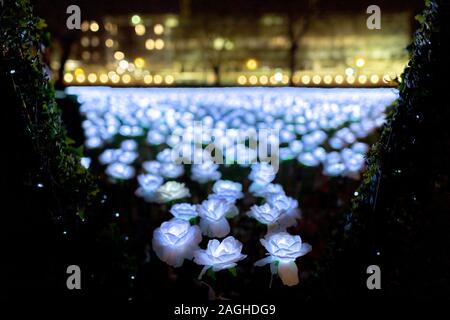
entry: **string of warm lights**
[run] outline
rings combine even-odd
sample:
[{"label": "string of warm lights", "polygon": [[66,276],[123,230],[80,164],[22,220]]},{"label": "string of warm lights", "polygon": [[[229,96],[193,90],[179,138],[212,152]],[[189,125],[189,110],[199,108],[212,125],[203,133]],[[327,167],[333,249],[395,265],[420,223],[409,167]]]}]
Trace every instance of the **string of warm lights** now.
[{"label": "string of warm lights", "polygon": [[[87,34],[81,37],[80,41],[81,47],[85,49],[81,54],[82,60],[99,60],[99,53],[95,51],[91,53],[88,47],[98,48],[103,41],[108,56],[106,66],[102,67],[98,65],[85,65],[75,60],[68,60],[64,67],[65,71],[63,80],[67,84],[81,84],[85,85],[112,84],[129,86],[136,85],[165,85],[183,84],[186,80],[186,76],[182,71],[170,72],[153,69],[148,60],[142,56],[129,58],[126,52],[119,50],[119,43],[115,37],[118,33],[118,24],[107,22],[102,26],[96,21],[84,21],[81,26],[81,30]],[[242,65],[242,71],[228,71],[226,77],[220,77],[228,84],[233,84],[239,86],[285,86],[289,85],[302,86],[388,86],[393,84],[393,80],[399,77],[398,72],[385,73],[375,72],[370,62],[362,56],[352,57],[352,61],[347,61],[347,67],[340,72],[332,71],[298,71],[293,74],[291,79],[289,70],[269,68],[264,62],[254,57],[247,58]],[[138,15],[134,15],[129,18],[128,24],[133,28],[137,37],[144,37],[143,48],[148,51],[160,51],[167,48],[167,44],[163,37],[170,33],[170,29],[178,26],[178,19],[173,17],[166,18],[164,23],[156,22]],[[212,40],[213,50],[233,50],[234,42],[229,39],[218,37]],[[203,71],[202,75],[197,75],[197,82],[215,83],[216,74]],[[107,32],[106,39],[101,41],[101,27]]]}]

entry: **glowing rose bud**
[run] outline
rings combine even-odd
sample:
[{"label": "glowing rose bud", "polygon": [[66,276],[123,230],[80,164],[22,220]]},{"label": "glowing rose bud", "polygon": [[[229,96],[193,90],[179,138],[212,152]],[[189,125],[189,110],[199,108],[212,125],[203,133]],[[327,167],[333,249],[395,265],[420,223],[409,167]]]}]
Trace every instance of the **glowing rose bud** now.
[{"label": "glowing rose bud", "polygon": [[135,169],[131,166],[121,163],[117,162],[109,165],[108,166],[105,171],[107,175],[111,177],[112,178],[120,180],[127,180],[133,178],[135,174]]},{"label": "glowing rose bud", "polygon": [[284,232],[268,234],[265,238],[260,240],[262,244],[266,249],[268,253],[268,256],[256,262],[254,266],[263,266],[270,263],[271,265],[271,272],[278,273],[284,285],[292,286],[298,284],[299,281],[298,276],[298,269],[295,261],[297,258],[306,254],[312,250],[311,245],[302,242],[300,236],[294,236]]},{"label": "glowing rose bud", "polygon": [[276,174],[273,167],[270,164],[266,163],[258,163],[251,166],[252,170],[250,174],[249,175],[249,179],[256,185],[260,186],[264,186],[272,182],[275,178]]},{"label": "glowing rose bud", "polygon": [[110,164],[116,161],[121,152],[121,150],[113,149],[106,149],[99,155],[99,159],[98,157],[100,163],[105,165],[106,164]]},{"label": "glowing rose bud", "polygon": [[220,241],[215,239],[209,241],[206,250],[196,250],[194,253],[194,262],[204,266],[198,278],[201,279],[205,272],[210,268],[214,271],[218,271],[233,268],[237,265],[237,262],[246,258],[246,255],[242,254],[242,243],[237,240],[234,237],[230,236]]},{"label": "glowing rose bud", "polygon": [[244,195],[242,192],[242,184],[235,182],[227,180],[219,180],[214,184],[212,189],[214,193],[209,196],[209,199],[223,199],[234,203],[237,199],[241,199]]},{"label": "glowing rose bud", "polygon": [[180,267],[183,263],[185,259],[192,259],[194,251],[199,249],[198,245],[202,239],[201,232],[198,226],[191,226],[189,222],[181,219],[173,219],[164,223],[153,232],[152,246],[159,259],[174,267]]},{"label": "glowing rose bud", "polygon": [[298,207],[298,201],[292,198],[282,194],[272,194],[266,198],[267,202],[273,207],[280,211],[281,215],[279,220],[279,224],[283,227],[288,227],[296,225],[297,223],[296,219],[300,218],[300,211]]},{"label": "glowing rose bud", "polygon": [[172,149],[168,148],[166,148],[157,154],[157,160],[161,163],[169,163],[173,162],[172,153]]},{"label": "glowing rose bud", "polygon": [[175,204],[171,207],[170,212],[174,217],[180,219],[188,221],[198,216],[197,207],[196,205],[185,203],[181,203],[179,204]]},{"label": "glowing rose bud", "polygon": [[235,216],[238,214],[238,210],[236,206],[232,203],[222,199],[210,199],[202,202],[198,207],[198,213],[201,218],[200,222],[200,226],[203,234],[212,237],[218,237],[220,238],[226,236],[230,231],[230,226],[226,218],[230,218]]},{"label": "glowing rose bud", "polygon": [[135,140],[131,140],[131,139],[129,140],[125,140],[121,142],[120,147],[123,151],[136,151],[137,147],[138,149],[138,144]]},{"label": "glowing rose bud", "polygon": [[163,178],[157,175],[147,174],[142,174],[137,177],[137,179],[139,184],[139,188],[136,190],[135,194],[140,197],[144,198],[146,201],[151,202],[155,202],[156,196],[156,190],[161,186],[164,181]]},{"label": "glowing rose bud", "polygon": [[219,166],[213,162],[211,161],[207,161],[200,164],[193,164],[191,170],[191,180],[196,181],[203,184],[210,181],[214,181],[220,179],[221,175],[221,174],[218,170]]},{"label": "glowing rose bud", "polygon": [[160,203],[163,203],[188,197],[190,197],[190,193],[188,189],[186,188],[184,183],[180,183],[175,181],[168,181],[157,189],[156,192],[156,201]]},{"label": "glowing rose bud", "polygon": [[162,163],[160,169],[160,173],[163,177],[167,178],[172,179],[178,178],[184,174],[184,169],[183,165],[179,164],[169,163]]},{"label": "glowing rose bud", "polygon": [[250,212],[248,212],[248,216],[249,216],[264,224],[271,225],[277,223],[279,218],[280,218],[281,212],[281,211],[267,203],[264,204],[260,206],[255,205],[251,207]]},{"label": "glowing rose bud", "polygon": [[262,188],[257,188],[253,193],[254,196],[259,197],[267,198],[269,196],[275,194],[282,194],[284,195],[285,193],[282,186],[279,184],[275,184],[271,183]]},{"label": "glowing rose bud", "polygon": [[145,161],[147,162],[143,162],[142,166],[145,171],[151,174],[158,175],[160,174],[161,164],[157,161]]}]

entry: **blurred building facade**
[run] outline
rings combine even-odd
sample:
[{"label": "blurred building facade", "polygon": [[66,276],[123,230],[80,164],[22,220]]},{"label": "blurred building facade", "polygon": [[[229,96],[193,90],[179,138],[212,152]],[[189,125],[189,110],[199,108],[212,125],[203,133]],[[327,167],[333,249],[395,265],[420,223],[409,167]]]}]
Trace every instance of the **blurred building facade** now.
[{"label": "blurred building facade", "polygon": [[[383,12],[381,30],[369,30],[366,26],[367,13],[336,13],[313,17],[295,40],[290,33],[291,23],[303,24],[301,20],[292,22],[287,14],[268,12],[254,15],[244,14],[223,15],[216,13],[191,14],[188,7],[177,13],[157,14],[107,15],[98,20],[83,20],[79,38],[72,44],[68,58],[64,63],[64,80],[65,84],[140,86],[184,85],[188,86],[209,85],[235,85],[242,86],[265,85],[328,86],[386,86],[393,79],[401,74],[408,60],[407,46],[411,40],[412,29],[410,12]],[[60,68],[57,58],[52,65],[53,69]],[[292,42],[296,41],[296,51],[292,52]]]}]

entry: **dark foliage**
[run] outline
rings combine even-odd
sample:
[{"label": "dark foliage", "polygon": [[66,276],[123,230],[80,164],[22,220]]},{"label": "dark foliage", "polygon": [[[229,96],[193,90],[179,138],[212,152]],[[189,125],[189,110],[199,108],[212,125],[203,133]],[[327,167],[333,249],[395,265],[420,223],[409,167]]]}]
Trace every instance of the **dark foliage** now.
[{"label": "dark foliage", "polygon": [[[450,145],[448,120],[450,111],[450,104],[446,90],[450,68],[450,9],[448,1],[427,1],[423,14],[416,17],[421,24],[410,47],[411,59],[402,77],[399,100],[389,116],[379,141],[372,149],[368,157],[368,167],[364,179],[352,204],[352,210],[347,216],[342,231],[336,234],[337,241],[330,248],[333,272],[330,277],[336,281],[335,285],[342,296],[418,299],[448,298],[448,289],[450,285],[450,238],[449,155]],[[369,291],[366,287],[366,268],[373,264],[380,265],[382,277],[382,290]]]}]

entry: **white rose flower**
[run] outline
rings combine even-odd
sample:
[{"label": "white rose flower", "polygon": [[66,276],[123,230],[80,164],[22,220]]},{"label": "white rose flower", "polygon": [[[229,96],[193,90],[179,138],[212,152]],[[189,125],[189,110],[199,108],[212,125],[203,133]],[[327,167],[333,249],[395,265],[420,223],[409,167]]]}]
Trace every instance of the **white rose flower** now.
[{"label": "white rose flower", "polygon": [[242,192],[242,186],[240,183],[227,180],[220,180],[214,183],[212,190],[215,193],[209,196],[210,199],[223,199],[234,203],[237,199],[241,199],[244,195]]},{"label": "white rose flower", "polygon": [[105,169],[106,174],[112,178],[120,180],[127,180],[133,178],[135,174],[135,169],[131,166],[121,163],[117,162],[111,164],[107,166],[106,171]]},{"label": "white rose flower", "polygon": [[118,157],[121,153],[122,151],[118,149],[105,149],[99,156],[99,162],[104,165],[109,164],[110,164],[116,161]]},{"label": "white rose flower", "polygon": [[195,250],[199,249],[198,245],[202,239],[201,232],[198,226],[191,226],[189,222],[181,219],[174,219],[162,223],[162,225],[154,231],[153,235],[152,244],[153,249],[159,258],[160,259],[170,265],[176,267],[180,267],[183,263],[185,259],[192,259]]},{"label": "white rose flower", "polygon": [[147,162],[143,162],[142,166],[146,172],[147,172],[151,174],[158,175],[160,174],[161,164],[157,161],[145,161]]},{"label": "white rose flower", "polygon": [[204,265],[204,266],[198,278],[201,279],[204,274],[209,268],[213,268],[213,271],[218,271],[235,267],[237,262],[246,258],[246,255],[242,254],[242,243],[237,240],[234,237],[230,236],[221,241],[214,239],[209,241],[206,250],[196,250],[194,253],[194,262],[200,265]]},{"label": "white rose flower", "polygon": [[135,194],[140,197],[143,197],[146,201],[150,202],[154,202],[156,198],[156,190],[161,186],[164,181],[162,177],[157,175],[147,174],[142,174],[137,177],[137,179],[139,184],[139,188],[136,190]]},{"label": "white rose flower", "polygon": [[203,184],[209,181],[214,181],[220,179],[221,175],[221,174],[218,170],[219,166],[213,162],[211,161],[207,161],[200,164],[193,164],[191,170],[191,180],[196,181]]},{"label": "white rose flower", "polygon": [[203,234],[212,237],[218,237],[220,238],[226,236],[230,231],[230,227],[228,222],[226,218],[230,218],[235,216],[238,214],[238,210],[236,206],[232,203],[222,199],[210,199],[202,202],[198,207],[198,213],[201,218],[200,223],[200,227]]},{"label": "white rose flower", "polygon": [[157,154],[157,160],[161,163],[168,163],[173,162],[172,154],[172,150],[173,149],[167,148]]},{"label": "white rose flower", "polygon": [[190,193],[188,189],[186,188],[184,183],[180,183],[175,181],[169,181],[159,187],[156,191],[156,201],[160,203],[168,202],[174,200],[182,199],[183,198],[190,197]]},{"label": "white rose flower", "polygon": [[193,218],[198,217],[197,206],[192,204],[186,203],[181,203],[179,204],[175,204],[171,207],[170,212],[174,217],[180,219],[188,221]]},{"label": "white rose flower", "polygon": [[163,177],[173,179],[177,178],[183,175],[184,173],[184,169],[183,165],[179,164],[169,163],[162,163],[160,169],[160,173]]},{"label": "white rose flower", "polygon": [[252,164],[251,168],[252,170],[248,177],[255,185],[264,186],[272,182],[275,178],[276,174],[273,167],[269,164],[264,162],[260,163]]},{"label": "white rose flower", "polygon": [[284,195],[285,193],[282,186],[280,184],[276,184],[270,183],[268,184],[262,188],[255,188],[255,190],[253,192],[250,190],[253,194],[253,195],[257,197],[261,197],[265,198],[273,194],[282,194]]},{"label": "white rose flower", "polygon": [[280,225],[284,227],[289,227],[297,224],[296,219],[300,218],[300,211],[298,208],[298,201],[294,199],[283,194],[272,194],[266,198],[267,202],[273,207],[277,209],[282,213],[279,220]]},{"label": "white rose flower", "polygon": [[282,281],[285,285],[292,286],[298,284],[299,281],[298,276],[298,269],[295,261],[297,258],[306,254],[312,250],[311,245],[302,242],[300,236],[291,235],[286,232],[281,232],[268,235],[265,238],[260,240],[262,244],[268,252],[268,257],[262,259],[256,262],[254,266],[262,266],[270,263],[272,273],[278,273]]},{"label": "white rose flower", "polygon": [[138,143],[134,140],[128,139],[130,140],[125,140],[121,142],[120,147],[122,150],[127,151],[135,151],[138,147]]},{"label": "white rose flower", "polygon": [[280,218],[281,212],[281,211],[267,203],[264,204],[260,206],[255,205],[251,207],[250,212],[248,212],[248,215],[253,218],[264,224],[271,225],[277,223],[278,219]]},{"label": "white rose flower", "polygon": [[120,163],[130,164],[134,162],[138,157],[139,156],[137,152],[133,151],[123,151],[119,150],[121,151],[119,155],[117,157],[117,161],[122,162]]}]

